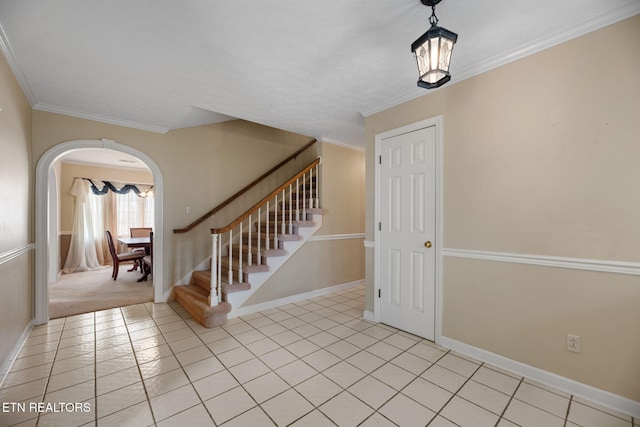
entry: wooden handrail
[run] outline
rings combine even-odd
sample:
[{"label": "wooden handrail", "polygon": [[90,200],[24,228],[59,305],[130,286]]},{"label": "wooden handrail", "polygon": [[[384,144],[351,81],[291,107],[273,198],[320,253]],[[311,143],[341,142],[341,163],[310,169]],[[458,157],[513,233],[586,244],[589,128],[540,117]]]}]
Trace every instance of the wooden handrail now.
[{"label": "wooden handrail", "polygon": [[318,158],[313,162],[303,168],[295,175],[257,203],[242,214],[232,222],[226,226],[219,228],[211,228],[211,234],[221,234],[234,228],[256,211],[268,201],[302,176],[307,173],[307,171],[320,163],[322,159]]},{"label": "wooden handrail", "polygon": [[179,229],[174,229],[173,233],[184,233],[190,231],[203,222],[241,196],[267,177],[291,160],[295,159],[298,155],[317,142],[318,141],[314,138],[295,152],[282,161],[246,186],[233,195],[211,210],[197,219],[192,223],[186,227]]}]

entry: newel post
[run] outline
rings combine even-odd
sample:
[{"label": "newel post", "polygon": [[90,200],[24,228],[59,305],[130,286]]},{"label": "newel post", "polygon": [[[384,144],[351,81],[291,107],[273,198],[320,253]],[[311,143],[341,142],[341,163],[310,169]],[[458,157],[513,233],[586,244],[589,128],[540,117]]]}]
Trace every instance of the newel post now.
[{"label": "newel post", "polygon": [[219,301],[218,286],[218,273],[217,275],[218,267],[218,234],[212,234],[212,249],[211,268],[210,291],[208,299],[209,306],[214,306],[218,305]]}]

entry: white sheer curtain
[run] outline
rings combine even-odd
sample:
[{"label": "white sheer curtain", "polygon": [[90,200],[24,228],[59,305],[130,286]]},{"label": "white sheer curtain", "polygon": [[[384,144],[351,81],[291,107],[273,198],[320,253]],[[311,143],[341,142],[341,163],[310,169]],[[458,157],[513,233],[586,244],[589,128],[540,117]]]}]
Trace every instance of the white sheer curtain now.
[{"label": "white sheer curtain", "polygon": [[[118,194],[108,190],[106,194],[96,195],[91,191],[91,184],[87,179],[75,178],[69,194],[73,195],[76,199],[71,241],[68,253],[62,273],[71,273],[99,268],[112,262],[105,236],[105,230],[111,231],[117,252],[127,251],[127,247],[118,248],[117,238],[130,236],[130,227],[154,227],[154,206],[153,197],[140,197],[132,191],[125,194]],[[123,185],[118,184],[119,190]]]},{"label": "white sheer curtain", "polygon": [[91,270],[101,267],[101,263],[98,257],[98,252],[96,249],[96,226],[93,225],[101,218],[96,218],[96,214],[88,200],[91,193],[90,183],[85,180],[79,178],[75,178],[71,189],[70,194],[75,197],[75,208],[71,240],[69,250],[62,273],[68,273]]},{"label": "white sheer curtain", "polygon": [[116,194],[115,197],[117,224],[116,231],[118,237],[126,237],[130,236],[130,227],[154,227],[154,216],[153,212],[154,206],[152,197],[142,198],[131,191],[126,194]]}]

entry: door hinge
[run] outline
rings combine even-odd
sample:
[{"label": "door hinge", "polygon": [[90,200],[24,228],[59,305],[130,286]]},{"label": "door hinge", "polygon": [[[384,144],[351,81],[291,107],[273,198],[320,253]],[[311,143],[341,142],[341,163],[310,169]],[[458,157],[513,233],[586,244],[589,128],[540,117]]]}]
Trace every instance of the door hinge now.
[{"label": "door hinge", "polygon": [[381,231],[381,222],[379,222],[379,231]]},{"label": "door hinge", "polygon": [[382,162],[382,157],[383,156],[379,155],[379,163],[381,166]]},{"label": "door hinge", "polygon": [[381,289],[379,289],[378,294],[378,298],[381,298]]}]

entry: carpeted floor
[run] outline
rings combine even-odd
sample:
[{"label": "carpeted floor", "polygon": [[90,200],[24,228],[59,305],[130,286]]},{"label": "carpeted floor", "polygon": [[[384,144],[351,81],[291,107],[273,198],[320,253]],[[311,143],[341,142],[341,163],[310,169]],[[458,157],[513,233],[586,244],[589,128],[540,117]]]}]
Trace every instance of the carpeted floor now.
[{"label": "carpeted floor", "polygon": [[51,319],[89,312],[153,301],[153,282],[151,276],[147,282],[136,282],[141,276],[140,271],[126,272],[132,265],[122,264],[116,282],[111,278],[112,266],[97,270],[62,275],[59,281],[49,286],[49,315]]}]

